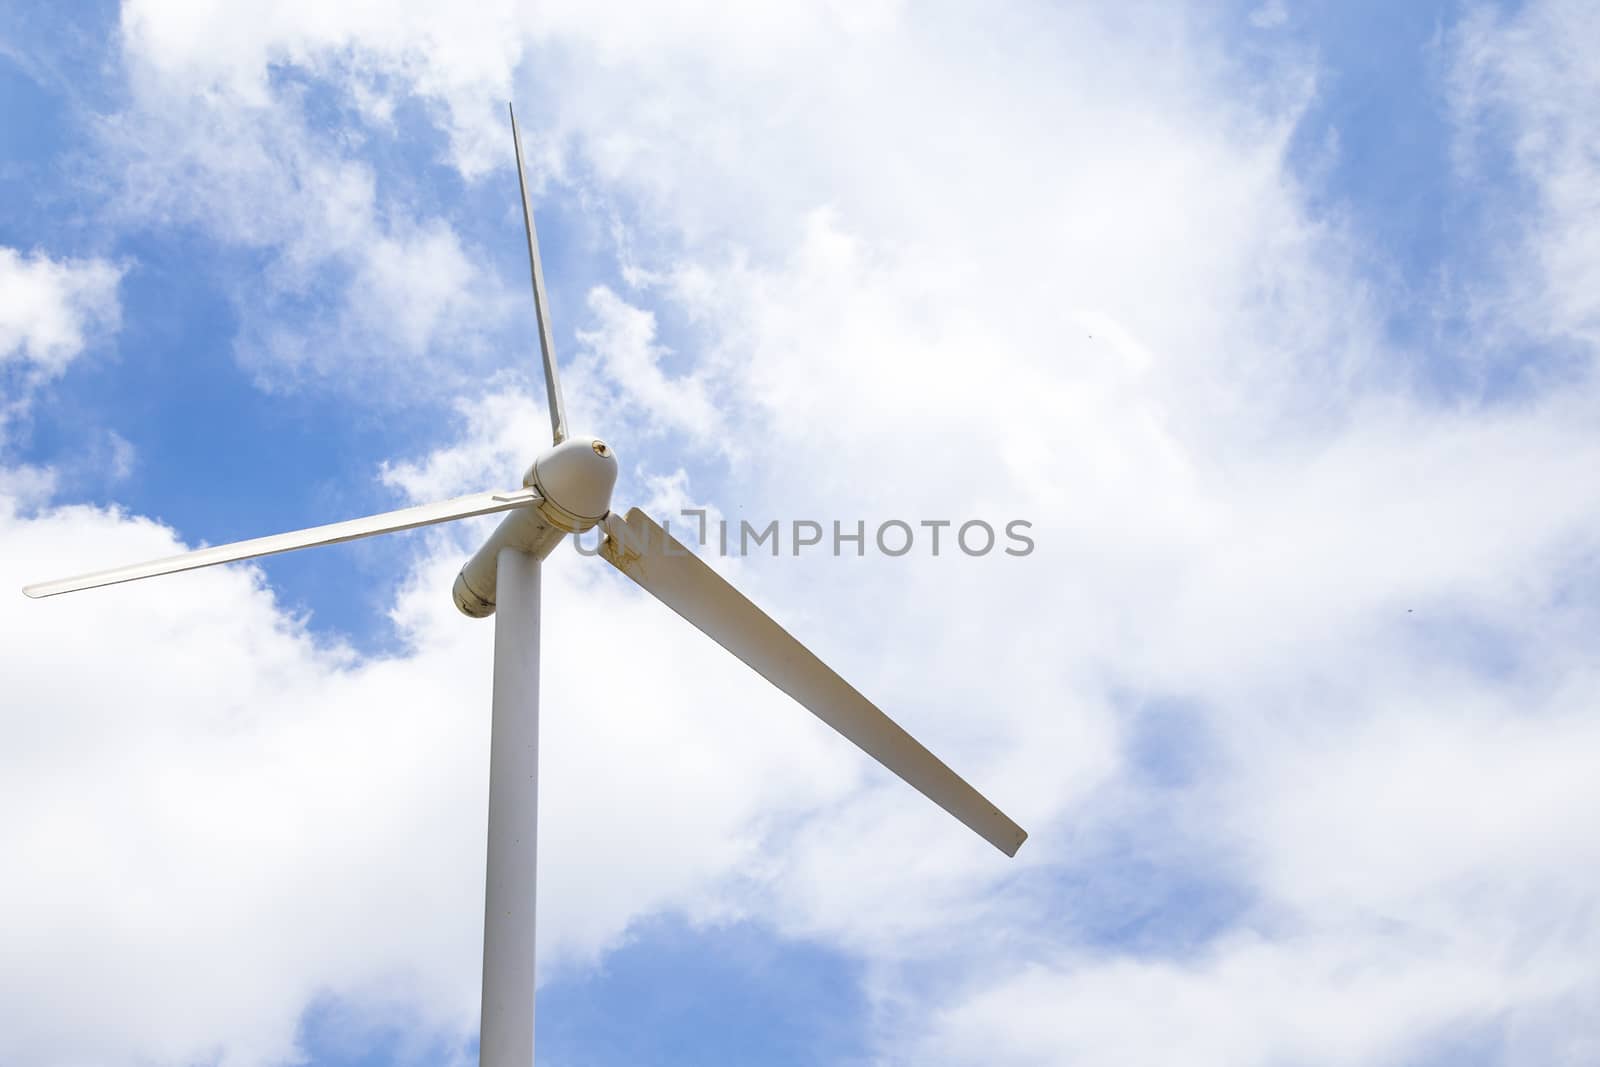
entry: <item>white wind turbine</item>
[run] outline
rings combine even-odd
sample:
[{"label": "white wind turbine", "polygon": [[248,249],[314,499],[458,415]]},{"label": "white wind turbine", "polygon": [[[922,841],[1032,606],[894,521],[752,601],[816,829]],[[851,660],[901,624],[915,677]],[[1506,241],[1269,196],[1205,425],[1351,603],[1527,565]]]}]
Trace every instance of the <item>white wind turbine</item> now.
[{"label": "white wind turbine", "polygon": [[462,569],[453,586],[454,602],[465,615],[478,618],[499,612],[495,631],[480,1060],[484,1067],[525,1067],[532,1063],[534,1018],[540,564],[565,537],[599,526],[604,534],[598,555],[1008,856],[1014,855],[1027,836],[1020,827],[637,507],[622,516],[610,508],[618,461],[600,438],[569,435],[556,366],[533,215],[526,185],[521,142],[512,110],[512,127],[554,445],[536,458],[514,491],[486,492],[317,527],[193,551],[173,557],[26,586],[25,595],[37,598],[493,513],[507,516]]}]

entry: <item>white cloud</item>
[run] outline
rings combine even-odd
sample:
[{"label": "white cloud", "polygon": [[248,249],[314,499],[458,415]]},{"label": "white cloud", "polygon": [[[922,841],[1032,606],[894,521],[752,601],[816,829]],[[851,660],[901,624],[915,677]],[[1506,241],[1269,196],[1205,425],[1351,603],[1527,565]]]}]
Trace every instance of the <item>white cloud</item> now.
[{"label": "white cloud", "polygon": [[26,256],[11,248],[0,247],[0,361],[28,363],[49,377],[60,374],[82,351],[93,331],[115,329],[119,315],[117,288],[122,271],[103,260],[54,260],[38,252]]},{"label": "white cloud", "polygon": [[[1197,961],[1098,960],[1029,967],[944,1014],[929,1037],[888,1062],[1041,1065],[1088,1063],[1125,1067],[1181,1059],[1198,1067],[1299,1062],[1335,1065],[1403,1062],[1468,1038],[1471,1027],[1486,1025],[1517,1002],[1539,1002],[1557,991],[1551,972],[1571,983],[1584,977],[1571,956],[1556,967],[1517,967],[1513,982],[1447,942],[1441,944],[1395,932],[1378,939],[1366,931],[1337,931],[1270,938],[1248,933],[1224,938]],[[1513,1062],[1580,1062],[1581,1045],[1551,1046],[1519,1034],[1508,1043]]]},{"label": "white cloud", "polygon": [[0,399],[0,442],[4,439],[5,424],[25,410],[36,389],[46,381],[59,376],[95,337],[116,330],[121,310],[117,292],[122,270],[102,259],[54,259],[39,251],[25,255],[13,248],[0,246],[0,368],[11,367],[6,395]]}]

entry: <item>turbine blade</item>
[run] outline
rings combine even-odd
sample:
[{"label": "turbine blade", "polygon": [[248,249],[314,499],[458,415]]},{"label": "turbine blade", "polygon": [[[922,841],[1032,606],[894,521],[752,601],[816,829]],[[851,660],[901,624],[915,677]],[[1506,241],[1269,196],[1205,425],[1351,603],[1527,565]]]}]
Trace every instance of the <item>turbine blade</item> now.
[{"label": "turbine blade", "polygon": [[1028,834],[743,595],[636,507],[625,518],[609,515],[601,554],[624,574],[781,689],[845,737],[1007,855],[1014,856]]},{"label": "turbine blade", "polygon": [[345,521],[208,548],[143,563],[99,571],[75,577],[28,585],[22,592],[32,599],[326,544],[331,544],[474,516],[497,513],[534,505],[541,497],[531,488],[512,492],[486,492]]},{"label": "turbine blade", "polygon": [[568,436],[562,395],[559,383],[548,313],[548,304],[542,270],[535,224],[525,177],[523,153],[519,130],[512,105],[508,101],[508,110],[510,114],[529,257],[539,339],[554,443],[559,444]]}]

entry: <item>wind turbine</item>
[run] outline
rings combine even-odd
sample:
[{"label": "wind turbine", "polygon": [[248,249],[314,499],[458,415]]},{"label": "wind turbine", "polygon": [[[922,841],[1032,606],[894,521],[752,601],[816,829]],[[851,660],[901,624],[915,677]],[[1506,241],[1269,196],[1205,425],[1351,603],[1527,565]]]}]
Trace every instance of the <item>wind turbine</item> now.
[{"label": "wind turbine", "polygon": [[598,555],[874,758],[1010,857],[1028,836],[1019,826],[637,507],[619,515],[610,505],[618,467],[613,449],[596,436],[570,436],[557,371],[537,238],[514,111],[509,105],[553,443],[533,461],[516,490],[482,493],[27,586],[22,591],[32,599],[488,514],[507,516],[460,571],[452,589],[456,607],[472,618],[497,614],[494,654],[480,1061],[485,1067],[527,1067],[533,1059],[540,597],[541,563],[564,538],[600,526],[603,535]]}]

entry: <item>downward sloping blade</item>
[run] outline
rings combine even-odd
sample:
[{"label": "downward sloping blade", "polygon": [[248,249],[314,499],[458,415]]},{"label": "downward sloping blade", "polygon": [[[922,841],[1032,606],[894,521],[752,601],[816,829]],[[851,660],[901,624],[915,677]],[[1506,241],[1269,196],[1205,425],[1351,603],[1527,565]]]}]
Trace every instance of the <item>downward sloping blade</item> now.
[{"label": "downward sloping blade", "polygon": [[1028,834],[743,595],[639,509],[632,509],[624,520],[609,516],[601,554],[622,572],[847,738],[1006,854],[1014,856]]},{"label": "downward sloping blade", "polygon": [[24,587],[24,595],[37,598],[294,550],[346,541],[459,519],[513,510],[537,503],[541,497],[532,489],[523,489],[512,492],[485,492],[321,526],[218,546],[147,562]]},{"label": "downward sloping blade", "polygon": [[510,114],[529,257],[539,339],[554,443],[559,444],[568,436],[563,401],[558,378],[548,313],[548,305],[531,202],[526,185],[522,144],[512,105],[508,101],[508,110]]}]

